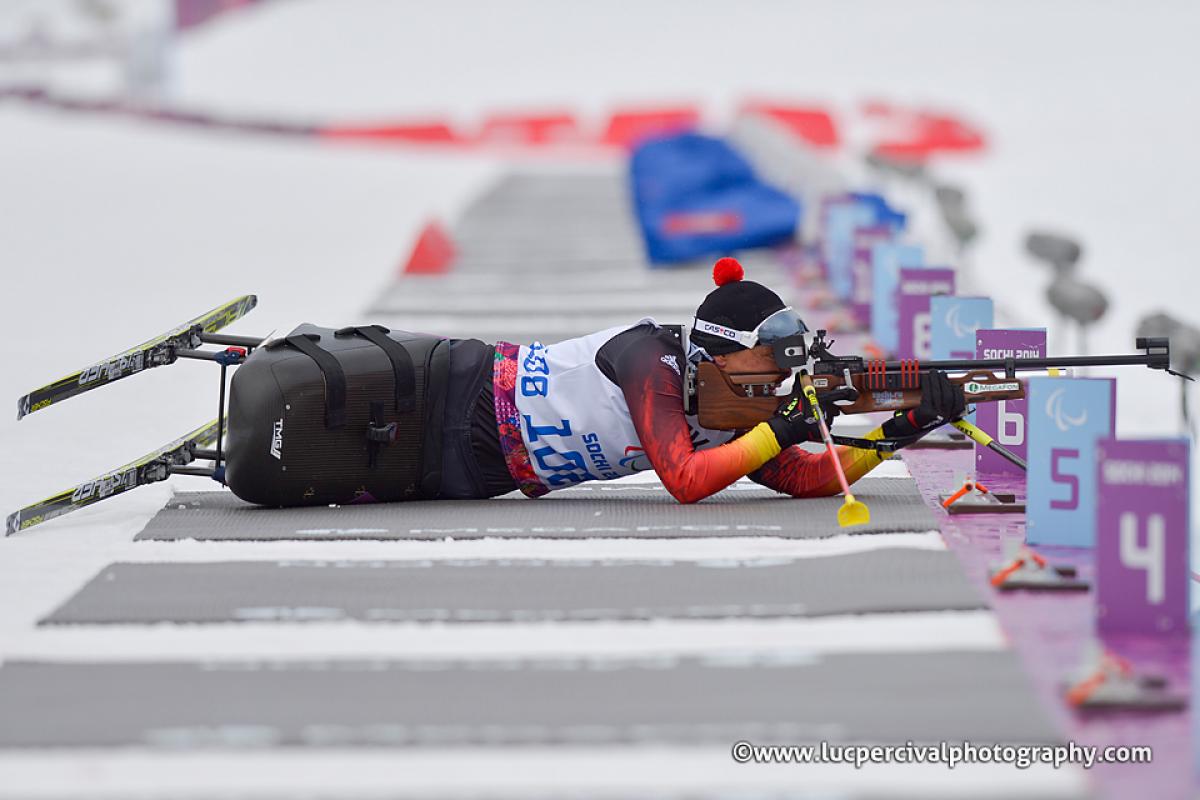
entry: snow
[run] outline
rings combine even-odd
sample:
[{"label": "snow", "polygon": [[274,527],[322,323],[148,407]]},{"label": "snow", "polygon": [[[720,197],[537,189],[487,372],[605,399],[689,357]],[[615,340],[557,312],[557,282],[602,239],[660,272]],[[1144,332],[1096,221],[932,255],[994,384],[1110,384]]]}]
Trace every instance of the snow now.
[{"label": "snow", "polygon": [[[981,287],[1028,320],[1054,320],[1041,294],[1049,276],[1020,249],[1030,227],[1052,227],[1080,237],[1085,247],[1083,275],[1108,289],[1113,307],[1090,339],[1094,352],[1125,352],[1139,316],[1160,308],[1196,324],[1200,279],[1190,263],[1200,248],[1200,160],[1193,155],[1200,105],[1189,101],[1185,83],[1200,71],[1193,33],[1200,28],[1200,7],[1186,0],[1135,4],[1021,0],[987,5],[939,2],[644,2],[632,7],[522,0],[500,4],[295,0],[228,15],[182,39],[172,58],[174,99],[188,106],[307,120],[367,121],[444,115],[464,126],[478,125],[487,110],[576,109],[594,126],[614,105],[696,101],[719,123],[748,95],[829,103],[862,141],[858,103],[871,97],[950,110],[982,125],[992,146],[985,156],[940,159],[936,176],[965,185],[984,234],[970,258]],[[0,333],[0,397],[14,398],[86,362],[109,355],[238,294],[258,292],[260,307],[229,332],[256,335],[304,321],[338,325],[358,321],[430,215],[450,219],[503,168],[498,158],[480,154],[328,145],[151,125],[0,104],[0,257],[6,289]],[[761,781],[763,787],[890,791],[901,781],[917,796],[1014,795],[1033,785],[1046,796],[1080,789],[1079,771],[893,767],[864,770],[733,768],[725,752],[667,751],[590,752],[261,754],[147,755],[143,753],[0,756],[0,782],[29,794],[174,795],[244,788],[252,796],[272,793],[269,776],[287,774],[295,787],[390,795],[406,770],[413,794],[449,778],[464,792],[493,787],[517,797],[566,777],[588,790],[663,789],[668,775],[699,791]],[[577,557],[577,543],[528,542],[414,543],[395,553],[378,543],[182,544],[130,543],[131,536],[168,497],[168,487],[156,485],[0,543],[0,658],[37,654],[82,657],[251,652],[350,653],[445,647],[498,648],[487,632],[423,630],[412,643],[380,642],[373,626],[270,626],[222,626],[201,630],[35,630],[32,625],[111,561],[297,557],[346,558],[517,555]],[[215,415],[212,366],[187,363],[143,375],[21,421],[0,417],[0,510],[8,511],[150,450]],[[716,647],[766,643],[783,627],[710,624],[595,632],[591,647]],[[1125,371],[1118,387],[1121,435],[1177,434],[1177,387],[1165,377]],[[806,543],[670,543],[675,558],[803,554]],[[111,64],[39,68],[57,87],[101,94],[116,85]],[[859,646],[821,622],[790,623],[785,639]],[[664,543],[622,541],[587,550],[592,557],[663,556]],[[962,633],[994,647],[992,621],[965,615]],[[924,620],[891,619],[876,641]],[[522,647],[545,648],[548,642],[531,629],[520,633]],[[0,86],[30,73],[0,64]],[[913,535],[907,546],[932,546],[928,536]],[[174,480],[180,488],[203,488],[199,479]],[[1052,324],[1056,352],[1069,349]],[[839,536],[826,553],[854,540]]]},{"label": "snow", "polygon": [[1030,796],[1042,798],[1080,798],[1088,788],[1081,768],[1036,765],[1022,771],[1008,765],[960,765],[951,770],[941,765],[869,765],[860,770],[844,765],[739,765],[732,762],[727,748],[646,748],[564,747],[550,751],[532,748],[431,748],[408,751],[380,750],[233,751],[169,753],[75,751],[0,755],[0,771],[29,798],[59,798],[85,784],[90,798],[139,798],[217,796],[248,798],[278,798],[279,776],[287,775],[308,796],[334,795],[370,798],[489,797],[522,799],[563,797],[562,786],[574,786],[574,797],[794,796],[801,785],[807,797],[979,798],[983,800]]},{"label": "snow", "polygon": [[567,623],[414,625],[355,622],[278,624],[253,622],[194,626],[54,626],[9,643],[5,657],[16,660],[149,661],[352,657],[356,658],[521,657],[546,656],[617,657],[695,655],[763,651],[793,654],[806,660],[830,653],[875,653],[940,651],[999,651],[1007,645],[991,611],[948,611],[818,617],[808,619]]}]

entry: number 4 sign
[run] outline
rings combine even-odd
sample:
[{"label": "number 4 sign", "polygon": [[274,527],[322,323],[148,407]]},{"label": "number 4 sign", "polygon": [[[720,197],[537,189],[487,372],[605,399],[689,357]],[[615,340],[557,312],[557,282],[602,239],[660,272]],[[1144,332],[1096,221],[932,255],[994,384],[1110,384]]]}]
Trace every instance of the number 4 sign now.
[{"label": "number 4 sign", "polygon": [[1104,440],[1097,447],[1097,625],[1100,632],[1141,633],[1182,633],[1187,630],[1189,573],[1188,547],[1189,525],[1189,444],[1187,440]]}]

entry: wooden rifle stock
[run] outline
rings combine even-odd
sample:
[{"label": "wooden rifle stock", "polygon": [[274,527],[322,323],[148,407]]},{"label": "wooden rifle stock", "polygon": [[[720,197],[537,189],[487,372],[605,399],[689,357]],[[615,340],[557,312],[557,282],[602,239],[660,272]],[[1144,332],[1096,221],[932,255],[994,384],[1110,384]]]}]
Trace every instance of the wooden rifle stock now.
[{"label": "wooden rifle stock", "polygon": [[712,430],[747,430],[771,418],[784,398],[773,395],[776,386],[787,377],[788,373],[746,374],[727,374],[713,363],[705,361],[696,366],[696,410],[700,426]]},{"label": "wooden rifle stock", "polygon": [[[789,373],[727,374],[710,362],[701,362],[696,368],[696,407],[699,425],[716,430],[746,430],[771,418],[784,398],[773,394],[776,388]],[[813,376],[812,381],[818,397],[831,395],[846,386],[847,376],[854,390],[854,400],[834,402],[839,413],[848,414],[903,410],[917,407],[921,401],[920,368],[916,361],[912,365],[893,372],[864,369],[858,372],[848,371],[839,376],[827,374]],[[968,403],[1024,398],[1025,385],[1018,379],[998,376],[987,370],[976,370],[950,377],[951,382],[962,386]],[[794,394],[800,394],[798,385]]]}]

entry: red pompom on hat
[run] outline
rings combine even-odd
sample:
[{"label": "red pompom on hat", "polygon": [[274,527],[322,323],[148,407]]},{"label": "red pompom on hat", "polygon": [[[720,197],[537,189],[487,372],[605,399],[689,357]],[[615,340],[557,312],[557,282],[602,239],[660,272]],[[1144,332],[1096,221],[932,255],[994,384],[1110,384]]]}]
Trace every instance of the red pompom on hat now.
[{"label": "red pompom on hat", "polygon": [[[713,270],[713,279],[717,286],[709,292],[697,310],[696,319],[741,331],[752,331],[770,315],[783,309],[787,306],[778,295],[768,288],[752,280],[745,280],[743,267],[735,258],[725,257],[716,261]],[[692,342],[705,349],[709,355],[720,355],[744,349],[742,345],[732,340],[694,329],[691,333]]]},{"label": "red pompom on hat", "polygon": [[718,286],[723,286],[729,283],[740,281],[744,278],[744,270],[742,266],[735,258],[729,257],[723,257],[716,261],[713,268],[713,277],[714,283]]}]

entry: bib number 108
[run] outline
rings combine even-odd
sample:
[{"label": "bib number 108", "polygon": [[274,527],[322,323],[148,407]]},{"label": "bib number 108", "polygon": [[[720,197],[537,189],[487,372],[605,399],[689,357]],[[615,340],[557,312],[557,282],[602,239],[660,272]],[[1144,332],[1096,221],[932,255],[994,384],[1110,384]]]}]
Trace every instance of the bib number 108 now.
[{"label": "bib number 108", "polygon": [[[544,473],[548,473],[547,482],[555,488],[571,485],[594,479],[588,470],[588,465],[583,453],[576,451],[557,451],[553,446],[547,445],[542,447],[534,448],[530,453]],[[543,437],[568,437],[572,435],[570,420],[560,420],[559,425],[535,425],[529,416],[525,415],[524,419],[528,440],[532,444],[543,440]]]}]

